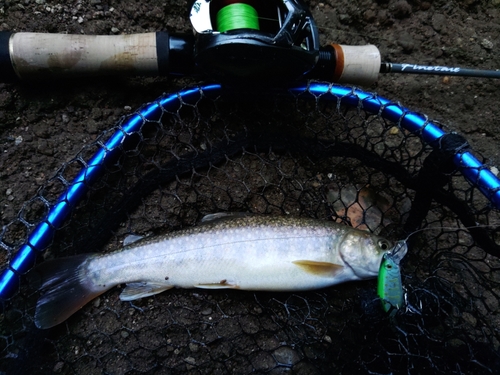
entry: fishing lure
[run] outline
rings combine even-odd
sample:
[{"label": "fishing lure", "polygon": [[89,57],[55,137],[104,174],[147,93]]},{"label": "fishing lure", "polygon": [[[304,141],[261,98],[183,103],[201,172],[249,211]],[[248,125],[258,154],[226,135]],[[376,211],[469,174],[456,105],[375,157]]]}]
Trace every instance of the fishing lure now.
[{"label": "fishing lure", "polygon": [[383,256],[379,271],[378,280],[378,295],[382,302],[382,307],[385,312],[389,312],[392,314],[404,305],[404,295],[401,276],[400,263],[407,252],[406,240],[398,242],[392,251],[385,253]]}]

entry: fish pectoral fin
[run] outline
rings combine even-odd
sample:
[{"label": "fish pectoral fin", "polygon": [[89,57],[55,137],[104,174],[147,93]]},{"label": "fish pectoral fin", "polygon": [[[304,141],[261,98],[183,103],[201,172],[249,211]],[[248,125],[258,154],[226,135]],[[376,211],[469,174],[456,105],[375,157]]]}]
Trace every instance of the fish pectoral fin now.
[{"label": "fish pectoral fin", "polygon": [[130,301],[154,295],[173,288],[173,285],[168,285],[156,283],[146,282],[134,282],[132,283],[128,283],[119,296],[122,301]]},{"label": "fish pectoral fin", "polygon": [[198,284],[194,285],[194,287],[202,289],[239,289],[239,286],[234,282],[224,279],[219,282],[215,283],[208,283]]},{"label": "fish pectoral fin", "polygon": [[320,276],[328,276],[332,277],[342,272],[344,267],[340,265],[333,263],[308,260],[298,260],[291,262],[300,267],[308,273]]}]

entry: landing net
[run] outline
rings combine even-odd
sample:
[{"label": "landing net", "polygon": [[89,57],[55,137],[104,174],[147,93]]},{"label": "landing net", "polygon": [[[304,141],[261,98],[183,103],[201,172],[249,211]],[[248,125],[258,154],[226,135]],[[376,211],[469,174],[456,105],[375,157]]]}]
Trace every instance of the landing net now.
[{"label": "landing net", "polygon": [[[237,291],[173,290],[131,303],[119,301],[120,288],[114,288],[87,305],[63,324],[49,330],[36,329],[32,320],[38,293],[22,276],[12,298],[2,302],[3,313],[0,317],[0,370],[6,373],[157,374],[338,373],[418,373],[449,374],[494,373],[500,366],[499,300],[500,284],[498,188],[494,184],[495,167],[481,164],[485,157],[472,152],[464,139],[444,126],[424,120],[414,128],[403,122],[417,115],[374,95],[327,86],[322,93],[316,84],[270,96],[225,92],[217,86],[194,87],[177,94],[168,94],[146,105],[83,148],[74,158],[63,163],[58,172],[46,181],[36,195],[25,203],[16,217],[5,219],[0,238],[2,270],[7,272],[22,249],[28,246],[23,267],[38,256],[38,261],[88,252],[107,252],[118,249],[129,234],[155,235],[195,225],[204,215],[219,212],[248,212],[272,215],[294,215],[341,222],[399,240],[418,228],[434,228],[414,235],[402,267],[407,306],[391,318],[380,309],[375,280],[346,284],[315,292],[299,293],[260,293]],[[488,227],[466,229],[477,224]]]}]

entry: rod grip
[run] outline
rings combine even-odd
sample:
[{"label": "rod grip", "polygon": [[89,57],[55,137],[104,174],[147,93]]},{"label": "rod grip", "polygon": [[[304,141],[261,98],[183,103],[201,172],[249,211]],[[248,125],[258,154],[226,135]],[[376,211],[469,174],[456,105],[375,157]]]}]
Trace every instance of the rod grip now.
[{"label": "rod grip", "polygon": [[381,65],[381,56],[377,47],[373,45],[355,46],[332,44],[335,55],[335,68],[333,74],[333,82],[345,83],[368,86],[377,81]]},{"label": "rod grip", "polygon": [[[188,37],[185,41],[177,37],[171,38],[167,32],[157,32],[138,34],[109,36],[105,35],[79,35],[36,33],[27,32],[15,33],[1,32],[0,37],[0,81],[10,82],[16,79],[26,80],[33,79],[59,78],[71,76],[134,75],[154,76],[169,74],[172,63],[171,57],[189,55],[192,51],[177,50],[179,48],[192,48],[192,44]],[[181,63],[173,61],[173,65],[180,67]],[[172,45],[175,51],[169,51]]]}]

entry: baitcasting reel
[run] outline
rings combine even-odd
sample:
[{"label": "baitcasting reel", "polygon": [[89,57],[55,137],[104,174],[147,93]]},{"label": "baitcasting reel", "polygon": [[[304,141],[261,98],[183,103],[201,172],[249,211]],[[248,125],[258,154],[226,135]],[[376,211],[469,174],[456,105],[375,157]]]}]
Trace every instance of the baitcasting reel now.
[{"label": "baitcasting reel", "polygon": [[308,7],[300,0],[195,0],[191,6],[190,17],[196,36],[194,59],[196,66],[207,75],[221,82],[229,82],[240,81],[266,83],[288,82],[305,77],[323,79],[338,82],[370,84],[376,80],[380,69],[380,53],[375,46],[354,47],[335,45],[320,48],[318,29]]}]

